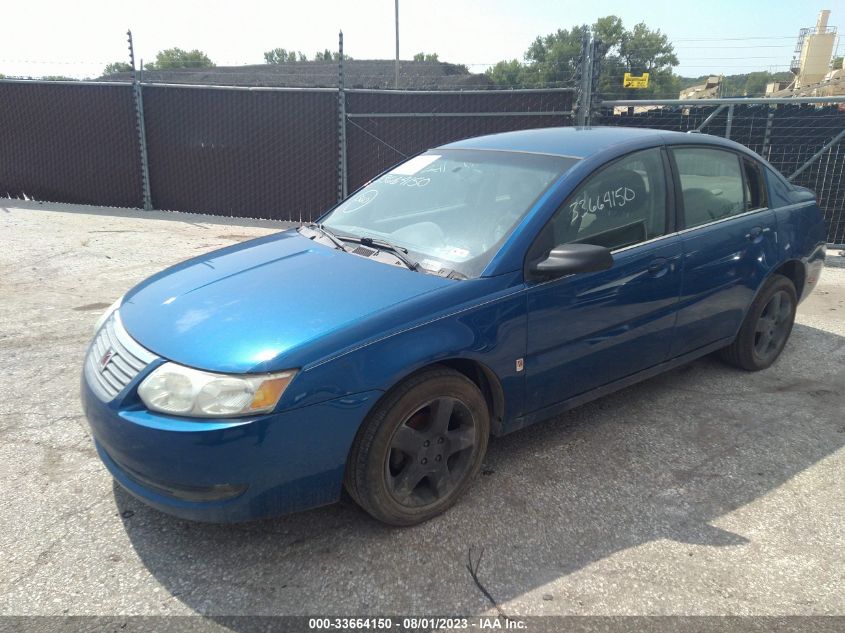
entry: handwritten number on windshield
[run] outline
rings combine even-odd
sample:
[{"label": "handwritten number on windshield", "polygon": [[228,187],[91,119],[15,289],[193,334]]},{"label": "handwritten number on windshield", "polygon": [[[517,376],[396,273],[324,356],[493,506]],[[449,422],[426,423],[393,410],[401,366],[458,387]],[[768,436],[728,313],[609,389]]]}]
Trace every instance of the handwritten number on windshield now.
[{"label": "handwritten number on windshield", "polygon": [[431,179],[427,177],[413,176],[404,176],[387,174],[381,181],[382,182],[389,185],[396,185],[410,187],[426,187],[431,181]]}]

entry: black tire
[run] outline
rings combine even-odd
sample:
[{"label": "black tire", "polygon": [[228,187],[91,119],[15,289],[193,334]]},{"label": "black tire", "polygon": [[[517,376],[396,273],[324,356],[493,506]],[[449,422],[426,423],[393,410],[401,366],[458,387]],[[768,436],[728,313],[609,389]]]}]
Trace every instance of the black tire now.
[{"label": "black tire", "polygon": [[412,376],[388,392],[366,419],[353,444],[346,468],[345,487],[352,498],[374,518],[393,526],[409,526],[423,522],[445,511],[462,495],[480,469],[489,439],[490,415],[485,398],[475,384],[463,375],[446,367],[437,366]]},{"label": "black tire", "polygon": [[766,282],[751,306],[734,342],[719,352],[721,359],[730,364],[747,371],[758,371],[770,367],[780,355],[792,331],[797,307],[797,297],[794,285],[787,277],[775,273]]}]

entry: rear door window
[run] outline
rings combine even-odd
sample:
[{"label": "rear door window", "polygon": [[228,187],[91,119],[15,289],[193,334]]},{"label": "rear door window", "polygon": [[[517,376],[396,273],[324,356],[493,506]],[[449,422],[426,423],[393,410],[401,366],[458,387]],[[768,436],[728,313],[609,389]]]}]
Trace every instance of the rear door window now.
[{"label": "rear door window", "polygon": [[679,148],[672,151],[679,176],[684,212],[685,226],[689,228],[726,218],[745,212],[747,207],[746,187],[740,157],[732,152],[708,148]]},{"label": "rear door window", "polygon": [[743,156],[742,161],[744,169],[745,181],[745,188],[746,210],[750,211],[752,210],[768,208],[770,206],[768,202],[767,188],[761,167],[753,159]]}]

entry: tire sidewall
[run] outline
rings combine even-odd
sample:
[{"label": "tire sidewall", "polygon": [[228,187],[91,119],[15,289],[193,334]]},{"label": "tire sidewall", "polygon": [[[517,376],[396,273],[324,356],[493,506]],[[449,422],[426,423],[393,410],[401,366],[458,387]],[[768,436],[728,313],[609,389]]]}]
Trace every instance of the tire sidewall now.
[{"label": "tire sidewall", "polygon": [[[764,369],[770,366],[779,358],[789,339],[794,323],[797,307],[797,294],[793,283],[787,278],[781,275],[773,275],[765,284],[758,296],[755,300],[743,326],[741,352],[747,361],[756,369]],[[784,290],[789,295],[792,305],[789,323],[783,344],[778,352],[768,359],[762,359],[757,355],[754,343],[757,323],[773,295]]]},{"label": "tire sidewall", "polygon": [[[383,521],[396,525],[412,525],[426,520],[441,513],[453,505],[471,483],[480,468],[488,444],[490,421],[487,403],[475,384],[459,373],[441,371],[408,389],[400,392],[377,407],[372,418],[367,422],[377,426],[367,449],[366,467],[359,470],[356,483],[357,490],[366,509]],[[385,479],[386,465],[390,450],[391,441],[396,430],[412,414],[427,403],[439,397],[450,397],[462,401],[473,417],[476,439],[470,466],[463,479],[447,497],[427,506],[413,507],[400,504],[388,491]]]}]

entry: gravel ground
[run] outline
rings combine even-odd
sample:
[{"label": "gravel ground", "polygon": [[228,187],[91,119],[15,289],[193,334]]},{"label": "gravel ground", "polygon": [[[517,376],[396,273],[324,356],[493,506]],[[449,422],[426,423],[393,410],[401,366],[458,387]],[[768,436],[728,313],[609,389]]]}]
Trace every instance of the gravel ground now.
[{"label": "gravel ground", "polygon": [[793,336],[780,361],[771,370],[749,375],[707,358],[579,408],[560,418],[492,441],[483,474],[457,508],[422,526],[399,530],[378,525],[349,502],[283,518],[233,526],[203,525],[174,519],[146,507],[115,487],[94,451],[77,396],[80,368],[93,323],[107,305],[142,278],[187,257],[284,228],[280,223],[0,200],[0,355],[3,371],[0,375],[0,614],[102,615],[403,614],[496,613],[465,570],[467,557],[485,551],[477,575],[506,614],[669,614],[845,615],[845,286],[845,268],[828,266],[816,292],[801,306]]}]

